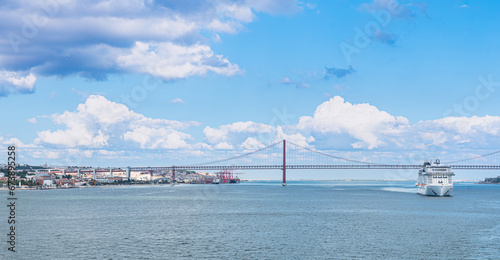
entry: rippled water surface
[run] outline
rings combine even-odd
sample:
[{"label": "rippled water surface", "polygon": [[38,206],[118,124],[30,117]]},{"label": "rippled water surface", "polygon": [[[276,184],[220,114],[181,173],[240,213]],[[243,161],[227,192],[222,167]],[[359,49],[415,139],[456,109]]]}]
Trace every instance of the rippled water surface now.
[{"label": "rippled water surface", "polygon": [[[500,185],[456,184],[452,197],[427,197],[415,194],[414,182],[319,182],[290,182],[287,187],[282,187],[276,182],[264,182],[221,185],[130,186],[38,191],[18,191],[17,254],[7,253],[5,241],[0,254],[0,259],[197,259],[201,258],[220,259],[311,259],[322,258],[341,259],[364,258],[391,259],[499,259],[500,251]],[[2,233],[7,233],[7,211],[2,209]],[[0,191],[0,199],[6,201],[6,191]]]}]

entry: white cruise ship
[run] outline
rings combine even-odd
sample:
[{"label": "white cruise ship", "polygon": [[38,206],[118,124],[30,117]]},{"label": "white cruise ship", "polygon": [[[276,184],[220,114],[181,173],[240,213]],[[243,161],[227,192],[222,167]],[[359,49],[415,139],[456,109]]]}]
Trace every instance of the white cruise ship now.
[{"label": "white cruise ship", "polygon": [[430,196],[450,196],[453,188],[453,182],[452,178],[455,174],[451,170],[450,166],[441,165],[439,159],[432,163],[432,164],[426,161],[423,165],[418,174],[417,187],[417,193],[420,194]]}]

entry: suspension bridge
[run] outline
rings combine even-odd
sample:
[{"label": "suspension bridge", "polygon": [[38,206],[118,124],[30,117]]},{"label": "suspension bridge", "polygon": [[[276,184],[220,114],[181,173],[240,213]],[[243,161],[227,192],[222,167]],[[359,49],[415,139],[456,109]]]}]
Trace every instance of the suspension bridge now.
[{"label": "suspension bridge", "polygon": [[[303,170],[332,169],[420,169],[423,164],[385,164],[369,162],[366,160],[357,160],[345,158],[330,154],[324,151],[316,150],[284,140],[257,150],[233,156],[234,157],[224,158],[199,164],[181,165],[176,165],[161,167],[127,167],[127,175],[130,175],[130,171],[142,171],[146,172],[161,171],[167,170],[172,172],[172,178],[175,182],[175,172],[181,170],[207,171],[230,170],[282,170],[282,183],[286,186],[286,171],[299,169]],[[445,162],[445,164],[455,169],[468,170],[500,170],[500,151],[497,151],[454,161]]]}]

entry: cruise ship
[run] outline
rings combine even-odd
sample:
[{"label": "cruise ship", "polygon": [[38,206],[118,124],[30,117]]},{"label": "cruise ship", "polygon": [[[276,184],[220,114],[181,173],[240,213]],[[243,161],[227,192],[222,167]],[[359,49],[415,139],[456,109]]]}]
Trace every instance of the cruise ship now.
[{"label": "cruise ship", "polygon": [[420,194],[430,196],[451,196],[451,192],[453,188],[453,182],[452,178],[455,174],[451,170],[450,166],[441,165],[439,159],[432,163],[432,164],[426,161],[423,165],[418,174],[418,179],[416,184],[417,188],[417,193]]}]

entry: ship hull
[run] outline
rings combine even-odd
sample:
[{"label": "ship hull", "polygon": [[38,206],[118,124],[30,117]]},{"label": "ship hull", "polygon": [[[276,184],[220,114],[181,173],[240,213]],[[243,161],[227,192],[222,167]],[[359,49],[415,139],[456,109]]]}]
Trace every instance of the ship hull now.
[{"label": "ship hull", "polygon": [[424,186],[418,186],[417,189],[417,193],[422,195],[429,196],[451,196],[452,188],[453,190],[453,185],[428,185]]}]

